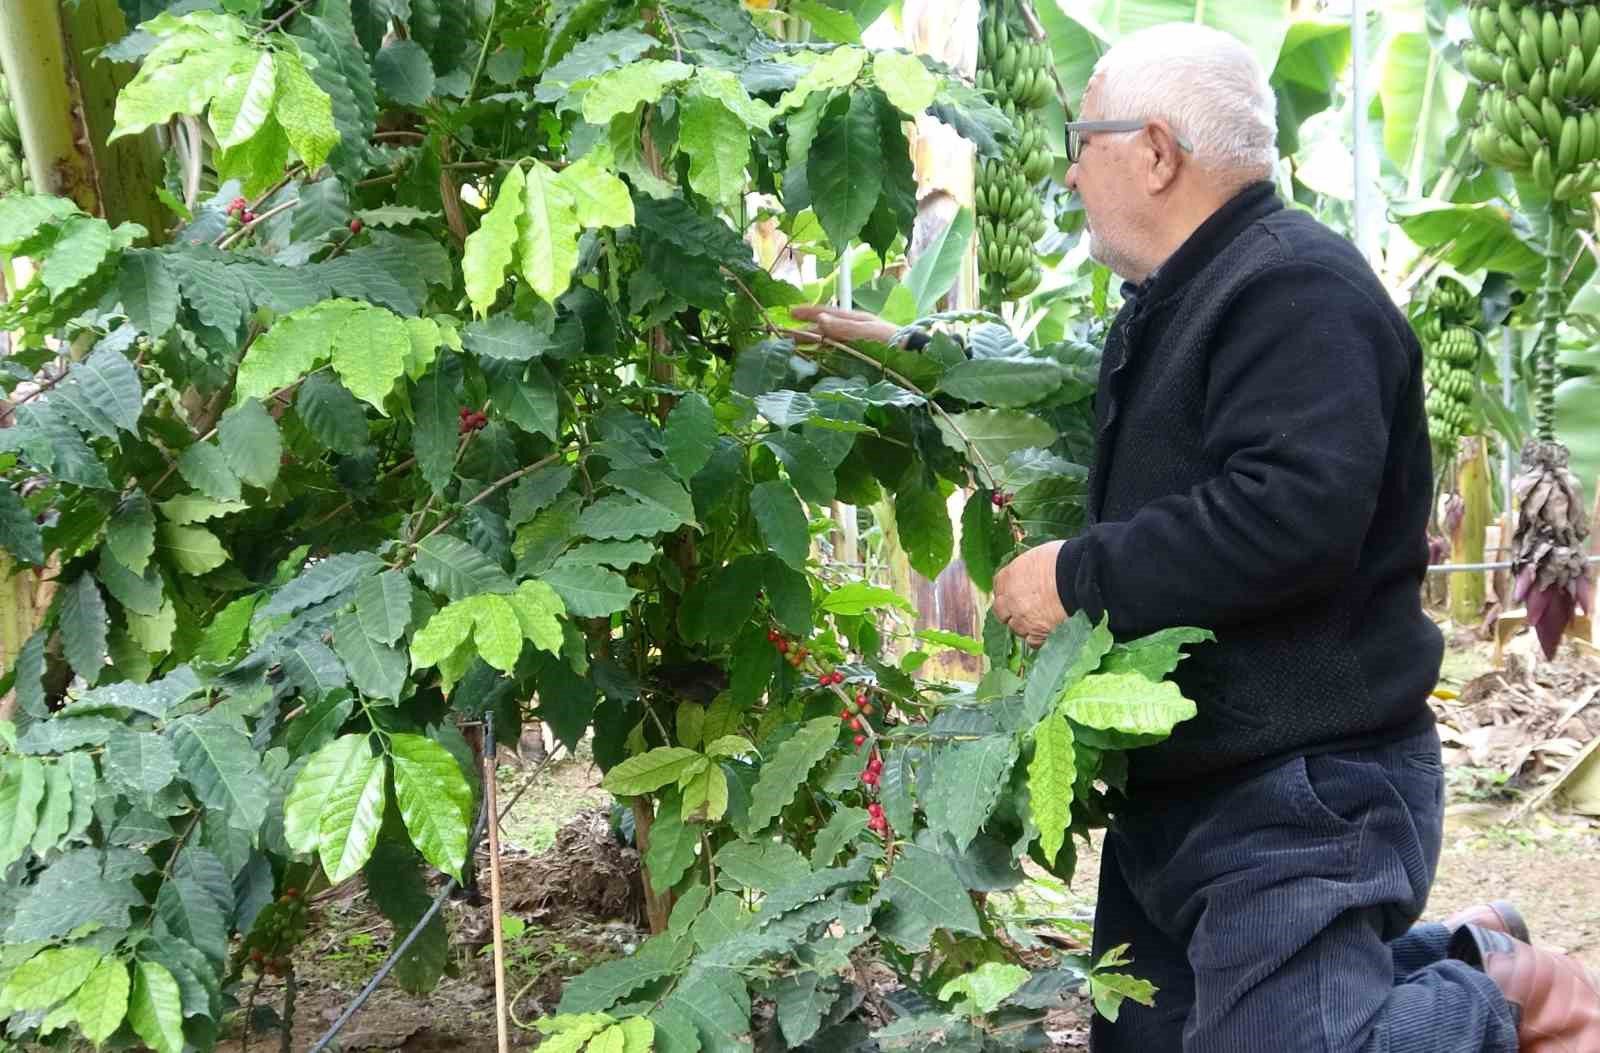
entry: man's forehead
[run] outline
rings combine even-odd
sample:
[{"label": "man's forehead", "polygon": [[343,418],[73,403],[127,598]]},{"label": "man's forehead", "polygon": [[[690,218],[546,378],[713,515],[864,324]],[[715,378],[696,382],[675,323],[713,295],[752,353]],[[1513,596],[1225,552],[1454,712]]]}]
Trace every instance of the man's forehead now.
[{"label": "man's forehead", "polygon": [[1095,115],[1099,112],[1098,97],[1100,93],[1101,74],[1095,73],[1087,83],[1080,105],[1079,119],[1097,119]]}]

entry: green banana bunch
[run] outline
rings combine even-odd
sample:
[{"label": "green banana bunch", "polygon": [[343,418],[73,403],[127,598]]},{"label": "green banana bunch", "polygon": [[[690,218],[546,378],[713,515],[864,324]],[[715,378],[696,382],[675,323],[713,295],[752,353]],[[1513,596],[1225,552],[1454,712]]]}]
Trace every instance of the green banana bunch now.
[{"label": "green banana bunch", "polygon": [[1469,136],[1473,149],[1486,164],[1525,173],[1557,202],[1571,202],[1600,190],[1600,84],[1600,3],[1574,4],[1559,7],[1530,0],[1471,0],[1467,14],[1474,41],[1463,50],[1463,61],[1469,73],[1484,86],[1478,122]]},{"label": "green banana bunch", "polygon": [[1020,298],[1037,287],[1041,275],[1033,245],[1046,233],[1046,223],[1035,185],[1049,175],[1053,159],[1043,127],[1036,112],[1049,101],[1055,90],[1050,52],[1044,42],[1035,40],[1015,24],[1004,0],[996,0],[981,23],[977,87],[991,95],[1016,128],[1016,136],[998,159],[984,159],[977,168],[975,192],[980,272],[983,278],[986,306],[997,307],[1001,301]]},{"label": "green banana bunch", "polygon": [[1476,365],[1480,351],[1480,337],[1474,325],[1477,313],[1477,301],[1466,288],[1453,279],[1443,278],[1436,286],[1426,315],[1419,327],[1425,350],[1424,379],[1427,390],[1426,407],[1430,437],[1438,451],[1454,451],[1457,441],[1471,423],[1471,408],[1476,385]]},{"label": "green banana bunch", "polygon": [[23,160],[20,130],[12,107],[9,87],[4,76],[0,72],[0,197],[19,190],[25,193],[32,193],[32,183]]}]

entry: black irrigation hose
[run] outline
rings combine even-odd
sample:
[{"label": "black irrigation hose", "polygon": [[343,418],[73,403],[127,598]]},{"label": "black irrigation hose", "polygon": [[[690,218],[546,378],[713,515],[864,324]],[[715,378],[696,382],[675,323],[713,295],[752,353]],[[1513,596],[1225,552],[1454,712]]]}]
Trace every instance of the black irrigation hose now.
[{"label": "black irrigation hose", "polygon": [[[433,900],[430,907],[401,943],[393,950],[372,978],[351,1002],[339,1017],[310,1049],[309,1053],[322,1053],[339,1033],[351,1020],[375,991],[422,931],[440,910],[443,903],[458,886],[457,878],[451,877]],[[467,860],[471,860],[486,829],[488,817],[488,794],[484,794],[484,800],[468,843]],[[492,758],[495,754],[494,724],[492,711],[484,714],[484,736],[483,755]]]}]

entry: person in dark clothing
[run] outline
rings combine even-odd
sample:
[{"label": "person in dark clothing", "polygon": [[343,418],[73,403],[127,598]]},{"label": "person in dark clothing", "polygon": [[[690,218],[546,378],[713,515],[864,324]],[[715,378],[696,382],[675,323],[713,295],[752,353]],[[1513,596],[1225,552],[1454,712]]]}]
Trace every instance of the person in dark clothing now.
[{"label": "person in dark clothing", "polygon": [[[995,578],[994,614],[1035,645],[1073,610],[1101,618],[1123,639],[1178,625],[1209,628],[1216,641],[1190,647],[1174,678],[1199,711],[1164,743],[1131,752],[1127,798],[1105,835],[1094,953],[1130,942],[1135,971],[1160,987],[1154,1007],[1124,1004],[1118,1020],[1094,1019],[1090,1047],[1098,1053],[1339,1051],[1597,1053],[1600,1049],[1600,983],[1573,959],[1535,947],[1510,904],[1484,904],[1439,923],[1418,924],[1440,856],[1444,795],[1439,743],[1427,698],[1439,671],[1443,640],[1420,603],[1432,482],[1419,344],[1378,278],[1348,241],[1278,199],[1274,186],[1276,107],[1264,71],[1232,36],[1190,24],[1155,27],[1124,38],[1100,60],[1070,132],[1068,186],[1082,197],[1094,256],[1126,281],[1102,361],[1084,533],[1023,552]],[[866,316],[811,312],[823,335],[883,338]]]}]

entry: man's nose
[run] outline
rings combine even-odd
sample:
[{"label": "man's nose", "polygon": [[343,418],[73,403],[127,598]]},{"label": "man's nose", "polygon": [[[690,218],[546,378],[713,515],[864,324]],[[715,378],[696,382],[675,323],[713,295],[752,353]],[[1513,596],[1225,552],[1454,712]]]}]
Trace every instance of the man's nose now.
[{"label": "man's nose", "polygon": [[1065,185],[1068,190],[1077,193],[1078,163],[1074,163],[1069,166],[1065,176]]}]

